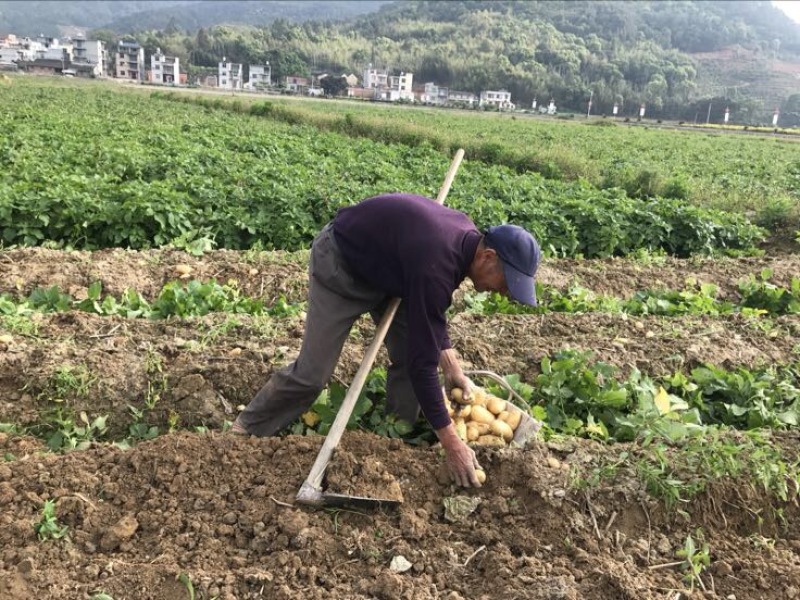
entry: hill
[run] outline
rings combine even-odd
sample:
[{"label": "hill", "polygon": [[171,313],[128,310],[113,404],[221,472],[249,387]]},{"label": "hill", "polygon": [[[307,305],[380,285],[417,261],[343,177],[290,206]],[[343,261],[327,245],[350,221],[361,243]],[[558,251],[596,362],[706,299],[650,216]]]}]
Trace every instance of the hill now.
[{"label": "hill", "polygon": [[721,120],[723,103],[731,108],[736,122],[768,123],[776,105],[791,113],[800,105],[798,67],[800,63],[800,27],[767,1],[644,1],[640,2],[537,0],[309,2],[195,1],[160,2],[30,2],[24,3],[0,2],[0,27],[37,16],[37,24],[77,24],[104,29],[94,34],[110,42],[124,34],[134,34],[150,53],[158,47],[179,57],[190,70],[213,69],[223,56],[241,63],[270,62],[274,78],[324,72],[360,72],[368,65],[413,72],[415,83],[431,82],[459,90],[508,89],[518,107],[554,100],[561,111],[585,112],[591,94],[595,114],[610,114],[615,103],[621,106],[623,115],[635,117],[641,104],[646,104],[648,117],[691,120],[706,109],[710,98],[720,107],[713,119]]},{"label": "hill", "polygon": [[78,29],[103,28],[122,33],[129,33],[150,29],[162,29],[173,27],[189,30],[227,23],[265,25],[279,18],[297,22],[312,19],[328,20],[350,18],[377,10],[390,0],[340,1],[329,0],[241,1],[189,0],[75,1],[16,1],[2,0],[0,4],[0,33],[9,32],[25,36],[33,36],[41,34],[57,36],[71,33]]}]

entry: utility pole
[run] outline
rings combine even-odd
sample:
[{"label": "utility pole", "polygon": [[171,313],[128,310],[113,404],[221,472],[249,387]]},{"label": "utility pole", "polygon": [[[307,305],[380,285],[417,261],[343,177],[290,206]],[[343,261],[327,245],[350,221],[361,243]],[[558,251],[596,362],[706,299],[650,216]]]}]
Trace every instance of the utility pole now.
[{"label": "utility pole", "polygon": [[712,101],[710,101],[709,104],[707,116],[706,124],[709,124],[710,120],[710,116],[712,104]]},{"label": "utility pole", "polygon": [[593,89],[590,94],[590,98],[588,102],[587,115],[587,119],[589,118],[591,110],[592,105],[593,91]]}]

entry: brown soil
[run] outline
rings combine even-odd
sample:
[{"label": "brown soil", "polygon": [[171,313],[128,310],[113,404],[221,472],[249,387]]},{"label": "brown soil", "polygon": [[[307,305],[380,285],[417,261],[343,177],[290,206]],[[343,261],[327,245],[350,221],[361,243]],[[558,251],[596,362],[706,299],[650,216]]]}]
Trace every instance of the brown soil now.
[{"label": "brown soil", "polygon": [[[0,450],[13,450],[18,460],[0,466],[0,596],[10,599],[84,599],[100,589],[117,600],[177,599],[190,597],[178,577],[186,573],[200,599],[299,598],[339,599],[418,598],[641,599],[689,597],[679,564],[675,553],[700,526],[710,543],[712,566],[701,576],[709,592],[691,597],[762,599],[795,598],[800,588],[800,534],[797,505],[783,505],[786,527],[779,527],[770,519],[769,502],[732,485],[701,496],[687,509],[693,517],[688,521],[658,506],[632,477],[624,475],[586,495],[569,487],[571,474],[621,450],[577,440],[565,445],[537,443],[525,450],[479,450],[489,478],[481,490],[458,490],[438,480],[439,451],[416,448],[366,434],[346,434],[342,454],[364,465],[380,464],[399,483],[404,501],[398,509],[317,511],[290,506],[319,449],[321,438],[245,439],[230,435],[169,434],[125,452],[106,445],[62,456],[37,454],[26,439],[0,437]],[[69,539],[38,541],[34,532],[45,499],[57,499],[57,519],[69,528]],[[478,500],[472,515],[445,510],[444,506],[459,496]],[[389,567],[398,555],[412,564],[408,572],[396,573]],[[759,527],[757,511],[767,518]]]},{"label": "brown soil", "polygon": [[[13,335],[12,343],[0,344],[0,421],[32,426],[50,417],[58,408],[93,416],[107,415],[111,435],[124,434],[132,420],[129,405],[141,410],[147,401],[158,398],[155,408],[147,413],[148,422],[163,429],[171,415],[179,415],[179,426],[207,425],[217,427],[234,418],[237,406],[247,403],[275,370],[290,361],[298,352],[303,332],[303,315],[274,319],[216,313],[200,318],[155,321],[99,316],[73,311],[36,317],[39,328],[38,336]],[[630,317],[620,314],[478,315],[457,311],[450,322],[451,338],[468,368],[518,374],[527,382],[536,377],[541,359],[561,349],[591,351],[595,358],[620,367],[622,375],[635,368],[652,375],[669,374],[708,362],[727,367],[785,364],[796,360],[800,321],[796,316],[775,319],[771,327],[740,317]],[[73,253],[28,249],[0,253],[0,283],[9,291],[29,292],[36,286],[56,285],[78,297],[93,280],[102,280],[106,291],[118,295],[130,286],[152,299],[167,281],[174,280],[176,264],[190,264],[195,278],[237,279],[244,293],[270,301],[284,295],[293,301],[303,301],[306,293],[305,264],[307,254],[261,253],[248,263],[247,254],[221,251],[200,259],[171,251]],[[592,290],[622,296],[653,286],[679,287],[687,277],[718,284],[730,294],[736,278],[768,267],[774,270],[776,281],[785,285],[800,272],[800,257],[789,255],[773,258],[706,261],[670,261],[655,269],[630,261],[552,261],[542,267],[541,280],[564,287],[576,277]],[[334,376],[349,383],[375,330],[370,320],[362,320],[350,338]],[[81,384],[64,390],[58,379],[63,372],[71,372]],[[454,307],[464,306],[459,290]],[[386,364],[385,354],[377,362]]]},{"label": "brown soil", "polygon": [[[283,295],[290,301],[305,300],[307,253],[214,251],[198,257],[171,250],[131,251],[117,249],[92,252],[67,252],[37,248],[29,248],[0,252],[0,293],[28,293],[38,286],[59,285],[64,291],[77,295],[95,281],[101,281],[105,292],[118,296],[127,288],[133,288],[147,298],[153,299],[165,284],[177,278],[176,265],[188,265],[192,268],[191,277],[203,280],[213,278],[222,283],[235,280],[244,294],[271,302]],[[540,266],[539,281],[562,288],[577,283],[599,294],[628,297],[638,291],[650,288],[683,289],[688,279],[718,285],[721,298],[736,298],[738,280],[769,267],[774,273],[772,282],[787,287],[792,277],[800,277],[800,255],[795,253],[772,254],[764,257],[732,259],[660,259],[652,263],[623,259],[576,260],[569,259],[547,260]]]},{"label": "brown soil", "polygon": [[[538,442],[523,450],[478,449],[489,479],[481,490],[457,490],[442,478],[440,449],[416,447],[366,434],[347,433],[327,472],[330,491],[386,497],[401,494],[404,502],[398,509],[317,511],[289,506],[315,459],[322,437],[263,439],[183,432],[166,435],[126,451],[104,444],[64,455],[44,453],[37,439],[0,434],[0,506],[0,599],[88,599],[101,590],[117,600],[189,599],[185,580],[191,581],[198,600],[287,599],[641,599],[700,597],[774,600],[800,597],[800,534],[797,503],[777,504],[746,484],[730,480],[681,507],[692,516],[687,520],[650,498],[633,472],[623,472],[587,494],[571,485],[586,473],[632,447],[573,440],[559,444]],[[59,408],[107,416],[112,438],[124,435],[131,420],[128,405],[142,409],[146,400],[159,397],[147,419],[163,429],[174,412],[181,426],[222,424],[299,350],[303,317],[268,319],[219,314],[195,319],[157,321],[101,317],[74,312],[37,316],[39,333],[0,344],[0,421],[24,426],[39,423]],[[742,318],[634,318],[617,315],[480,316],[458,311],[451,322],[451,338],[470,367],[535,378],[540,358],[562,348],[584,349],[628,372],[633,366],[656,376],[709,361],[729,367],[791,362],[800,333],[797,317],[779,318],[768,328]],[[271,301],[285,295],[291,302],[305,299],[305,254],[215,252],[200,259],[170,251],[67,253],[36,249],[0,253],[0,291],[16,293],[56,284],[75,295],[98,278],[116,296],[129,286],[151,298],[176,275],[176,264],[190,264],[195,278],[237,279],[244,293]],[[649,286],[681,287],[687,276],[714,283],[733,297],[737,278],[769,266],[781,285],[800,272],[796,255],[773,258],[712,261],[671,261],[653,268],[629,261],[553,261],[542,267],[542,281],[564,287],[575,279],[596,292],[624,296]],[[687,589],[675,552],[701,526],[711,548],[712,566],[701,575],[707,594]],[[349,383],[372,336],[373,325],[364,320],[350,339],[335,376]],[[46,499],[55,499],[59,521],[69,527],[68,539],[38,541],[34,528]],[[789,460],[798,460],[798,440],[785,435],[776,440]],[[69,367],[82,389],[59,389],[58,374]],[[400,555],[411,564],[409,571],[395,573],[390,565]],[[476,511],[460,520],[456,508],[473,504]]]}]

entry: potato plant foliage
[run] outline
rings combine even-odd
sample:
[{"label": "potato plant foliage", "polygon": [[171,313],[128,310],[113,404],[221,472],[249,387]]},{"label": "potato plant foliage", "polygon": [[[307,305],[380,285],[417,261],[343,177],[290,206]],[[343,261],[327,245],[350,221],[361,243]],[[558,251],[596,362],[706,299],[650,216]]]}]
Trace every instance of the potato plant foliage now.
[{"label": "potato plant foliage", "polygon": [[[147,98],[95,88],[61,88],[16,80],[5,90],[0,119],[0,232],[4,244],[68,246],[89,249],[110,247],[153,248],[193,236],[212,238],[219,248],[244,249],[259,243],[266,249],[296,249],[307,247],[320,228],[342,207],[369,196],[396,190],[435,196],[450,159],[429,145],[385,144],[198,106],[187,106],[159,98]],[[599,189],[584,181],[568,182],[548,180],[536,173],[519,174],[507,167],[467,161],[448,199],[449,206],[466,211],[480,227],[512,221],[533,231],[551,256],[623,256],[638,249],[661,250],[680,256],[724,250],[747,250],[765,233],[741,216],[692,206],[678,199],[628,197],[621,188]]]}]

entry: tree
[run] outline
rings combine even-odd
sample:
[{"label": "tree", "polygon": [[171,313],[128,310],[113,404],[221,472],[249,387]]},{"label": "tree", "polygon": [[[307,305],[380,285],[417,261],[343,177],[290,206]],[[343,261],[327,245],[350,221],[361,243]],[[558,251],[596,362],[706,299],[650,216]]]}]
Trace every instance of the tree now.
[{"label": "tree", "polygon": [[326,96],[339,96],[346,92],[348,88],[348,83],[344,77],[337,77],[329,76],[324,78],[319,82]]}]

